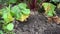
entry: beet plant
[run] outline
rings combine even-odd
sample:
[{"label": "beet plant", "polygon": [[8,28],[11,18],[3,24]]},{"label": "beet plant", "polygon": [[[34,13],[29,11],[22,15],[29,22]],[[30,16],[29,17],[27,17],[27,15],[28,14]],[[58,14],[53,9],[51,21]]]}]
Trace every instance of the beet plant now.
[{"label": "beet plant", "polygon": [[50,3],[44,3],[42,4],[45,10],[45,14],[48,16],[52,16],[56,14],[56,12],[54,11],[56,7],[56,6]]},{"label": "beet plant", "polygon": [[3,32],[8,32],[13,30],[14,28],[14,26],[13,21],[16,20],[23,22],[26,21],[30,14],[30,9],[27,8],[27,4],[25,3],[19,3],[19,4],[12,7],[11,7],[10,3],[9,6],[6,7],[1,9],[0,11],[0,15],[2,19],[1,21],[2,25],[1,23],[2,27],[0,28],[5,31]]}]

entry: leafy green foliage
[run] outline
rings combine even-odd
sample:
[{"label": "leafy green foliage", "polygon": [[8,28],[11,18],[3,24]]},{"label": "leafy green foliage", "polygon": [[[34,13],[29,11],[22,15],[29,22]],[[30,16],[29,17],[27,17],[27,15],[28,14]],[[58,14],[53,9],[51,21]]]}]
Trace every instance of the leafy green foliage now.
[{"label": "leafy green foliage", "polygon": [[[21,22],[24,22],[29,17],[30,14],[30,9],[27,8],[27,4],[26,3],[28,3],[30,6],[31,9],[35,9],[35,8],[38,8],[36,7],[37,6],[37,2],[39,5],[42,0],[25,0],[29,2],[26,2],[26,3],[20,3],[18,5],[13,6],[14,4],[18,3],[17,1],[19,0],[0,0],[0,4],[2,4],[3,5],[4,4],[5,5],[6,3],[7,7],[6,7],[0,10],[0,16],[2,16],[3,20],[0,20],[0,26],[3,30],[8,32],[8,31],[12,31],[14,27],[14,24],[12,22],[15,19],[21,21]],[[48,16],[50,16],[50,17],[53,16],[53,14],[55,14],[55,11],[54,10],[56,6],[50,3],[44,3],[42,4],[46,12],[45,13]],[[55,2],[56,3],[56,2],[59,2],[59,0],[51,0],[51,2]],[[0,33],[3,34],[3,32],[0,30]],[[13,5],[10,7],[10,5]],[[8,5],[9,5],[9,8]],[[9,5],[9,4],[11,4]],[[22,1],[22,0],[21,0]],[[23,0],[24,1],[24,0]],[[59,5],[60,6],[60,5]],[[13,6],[13,7],[12,7]],[[2,23],[2,24],[1,23]],[[2,26],[2,27],[1,26]]]},{"label": "leafy green foliage", "polygon": [[[17,4],[17,1],[19,0],[0,0],[0,6],[4,6],[2,7],[9,5],[9,4],[14,5],[12,4]],[[18,1],[18,3],[19,3],[19,2]]]},{"label": "leafy green foliage", "polygon": [[29,15],[30,14],[30,10],[29,9],[26,9],[22,10],[22,13],[25,15]]},{"label": "leafy green foliage", "polygon": [[50,3],[44,3],[42,4],[45,10],[45,14],[49,16],[53,16],[54,13],[55,15],[55,11],[54,10],[56,6]]},{"label": "leafy green foliage", "polygon": [[6,27],[6,29],[10,31],[13,30],[14,26],[14,24],[13,23],[9,23]]},{"label": "leafy green foliage", "polygon": [[56,2],[54,3],[59,2],[60,2],[60,0],[49,0],[52,2]]},{"label": "leafy green foliage", "polygon": [[[12,8],[11,12],[12,11],[11,13],[14,15],[15,13],[15,18],[20,21],[23,21],[27,18],[29,17],[23,18],[21,17],[27,16],[29,16],[30,12],[30,9],[25,8],[28,6],[24,3],[21,3],[13,7]],[[24,15],[25,16],[23,16],[23,15]]]},{"label": "leafy green foliage", "polygon": [[26,9],[27,6],[26,3],[21,3],[17,6],[21,9]]},{"label": "leafy green foliage", "polygon": [[8,23],[10,24],[3,24],[3,25],[2,29],[6,31],[7,32],[8,31],[12,31],[14,28],[14,24],[12,23]]},{"label": "leafy green foliage", "polygon": [[9,3],[16,3],[18,1],[16,0],[8,0]]},{"label": "leafy green foliage", "polygon": [[0,0],[0,4],[3,4],[7,2],[9,0]]},{"label": "leafy green foliage", "polygon": [[6,7],[3,12],[3,13],[2,17],[6,23],[8,23],[14,20],[15,19],[11,16],[10,9],[9,7]]},{"label": "leafy green foliage", "polygon": [[15,6],[11,8],[11,12],[14,16],[19,14],[20,12],[20,10],[18,6]]},{"label": "leafy green foliage", "polygon": [[57,6],[57,8],[59,8],[60,10],[60,2]]},{"label": "leafy green foliage", "polygon": [[12,7],[10,5],[7,7],[1,9],[0,12],[1,17],[3,20],[0,20],[1,23],[3,21],[3,24],[0,23],[2,27],[1,28],[6,32],[12,31],[14,27],[14,24],[12,23],[14,20],[14,19],[18,20],[22,22],[24,21],[29,17],[30,13],[30,9],[28,9],[26,3],[21,3],[17,5]]},{"label": "leafy green foliage", "polygon": [[0,30],[0,34],[3,34],[3,32],[4,31]]}]

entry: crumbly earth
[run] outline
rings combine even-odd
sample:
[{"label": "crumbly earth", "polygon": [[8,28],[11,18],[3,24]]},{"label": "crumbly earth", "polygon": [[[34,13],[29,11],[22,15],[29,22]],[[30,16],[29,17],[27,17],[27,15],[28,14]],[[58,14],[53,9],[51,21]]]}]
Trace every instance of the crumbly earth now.
[{"label": "crumbly earth", "polygon": [[15,23],[15,27],[13,31],[16,33],[14,34],[60,34],[60,25],[58,25],[55,23],[47,23],[46,19],[47,21],[47,19],[43,14],[39,14],[36,10],[35,12],[32,11],[30,16],[27,21],[28,22],[22,22],[24,23],[16,21],[15,21],[14,25]]}]

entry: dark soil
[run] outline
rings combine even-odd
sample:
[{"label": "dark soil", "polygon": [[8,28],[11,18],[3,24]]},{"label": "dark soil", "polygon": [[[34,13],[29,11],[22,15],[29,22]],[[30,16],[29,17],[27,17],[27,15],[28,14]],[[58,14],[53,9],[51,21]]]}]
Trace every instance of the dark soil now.
[{"label": "dark soil", "polygon": [[27,22],[22,23],[17,21],[15,22],[15,26],[14,30],[15,34],[60,34],[60,25],[58,25],[55,23],[47,23],[47,21],[45,20],[47,20],[45,16],[41,14],[39,14],[39,13],[35,11],[36,12],[31,12],[31,15],[27,21]]}]

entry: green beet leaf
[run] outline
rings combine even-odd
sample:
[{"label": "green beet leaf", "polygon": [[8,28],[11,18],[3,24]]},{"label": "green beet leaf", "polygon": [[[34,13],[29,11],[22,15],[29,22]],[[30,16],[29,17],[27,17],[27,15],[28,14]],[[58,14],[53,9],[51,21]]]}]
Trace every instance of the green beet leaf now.
[{"label": "green beet leaf", "polygon": [[14,15],[18,14],[20,11],[19,7],[17,6],[15,6],[11,8],[11,13]]},{"label": "green beet leaf", "polygon": [[17,20],[20,19],[23,14],[21,13],[17,14],[16,13],[16,18]]},{"label": "green beet leaf", "polygon": [[49,11],[47,14],[47,16],[52,17],[53,15],[53,11]]},{"label": "green beet leaf", "polygon": [[12,16],[10,16],[12,15],[8,13],[4,13],[3,16],[5,22],[8,23],[14,20]]},{"label": "green beet leaf", "polygon": [[28,6],[24,3],[21,3],[11,8],[11,12],[14,16],[14,18],[16,18],[18,20],[24,17],[21,16],[23,15],[28,15],[28,17],[30,13],[30,9],[25,8]]},{"label": "green beet leaf", "polygon": [[18,1],[16,0],[8,0],[9,3],[16,3]]},{"label": "green beet leaf", "polygon": [[57,8],[59,8],[60,10],[60,2],[57,6]]},{"label": "green beet leaf", "polygon": [[44,3],[42,4],[45,10],[46,8],[50,9],[48,8],[49,6],[50,8],[51,9],[54,10],[56,6],[50,3]]},{"label": "green beet leaf", "polygon": [[6,29],[10,31],[13,30],[14,26],[14,24],[13,23],[9,23],[6,27]]},{"label": "green beet leaf", "polygon": [[3,34],[3,32],[4,31],[0,30],[0,34]]},{"label": "green beet leaf", "polygon": [[2,15],[2,11],[0,9],[0,15]]},{"label": "green beet leaf", "polygon": [[6,8],[4,8],[0,10],[1,11],[0,14],[1,16],[5,10],[6,12]]},{"label": "green beet leaf", "polygon": [[21,12],[21,11],[18,6],[14,6],[13,8],[12,6],[11,13],[13,13],[14,17],[17,19],[19,19],[22,13]]},{"label": "green beet leaf", "polygon": [[27,5],[26,3],[21,3],[17,6],[21,9],[26,9]]},{"label": "green beet leaf", "polygon": [[57,3],[55,2],[60,2],[60,0],[49,0],[52,2]]},{"label": "green beet leaf", "polygon": [[10,8],[8,7],[4,9],[2,17],[6,23],[8,23],[14,20],[14,18],[12,16],[10,12]]},{"label": "green beet leaf", "polygon": [[22,13],[26,15],[29,15],[30,14],[30,10],[29,9],[26,9],[22,10]]},{"label": "green beet leaf", "polygon": [[[44,3],[42,4],[43,6],[46,11],[45,10],[46,15],[50,16],[54,16],[52,15],[56,12],[54,10],[56,6],[50,3]],[[46,9],[47,8],[49,9]]]}]

